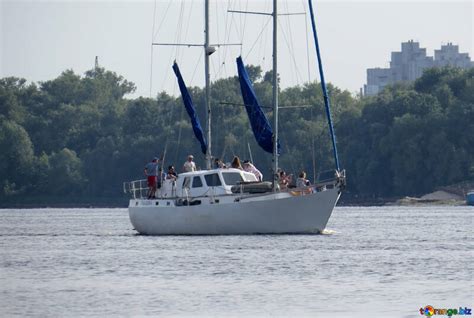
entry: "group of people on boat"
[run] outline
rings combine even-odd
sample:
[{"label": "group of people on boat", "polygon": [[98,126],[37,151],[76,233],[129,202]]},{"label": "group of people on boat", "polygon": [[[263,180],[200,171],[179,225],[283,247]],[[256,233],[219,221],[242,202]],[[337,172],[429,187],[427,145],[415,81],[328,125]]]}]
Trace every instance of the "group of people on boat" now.
[{"label": "group of people on boat", "polygon": [[254,174],[256,178],[259,182],[263,180],[263,174],[249,161],[251,160],[244,160],[242,163],[238,156],[234,156],[234,157],[230,165],[231,168],[239,169]]},{"label": "group of people on boat", "polygon": [[305,188],[311,186],[310,182],[307,178],[306,172],[305,171],[301,171],[298,176],[294,184],[293,181],[293,174],[288,174],[283,170],[279,170],[278,174],[280,189],[281,190],[297,187],[295,188]]},{"label": "group of people on boat", "polygon": [[[147,194],[148,199],[154,199],[156,198],[155,194],[157,189],[161,188],[161,184],[163,179],[176,181],[178,175],[173,165],[169,165],[168,168],[167,173],[164,173],[160,165],[160,163],[162,160],[155,156],[151,161],[145,165],[144,169],[144,173],[147,178],[148,193]],[[195,165],[192,160],[193,156],[190,156],[191,159],[187,166],[189,166],[193,169],[189,171],[195,171]]]},{"label": "group of people on boat", "polygon": [[[144,166],[144,173],[147,178],[148,191],[147,195],[148,199],[156,199],[155,194],[157,189],[161,188],[161,184],[162,180],[177,180],[178,175],[173,165],[169,165],[166,173],[163,172],[160,164],[162,160],[155,156],[151,161]],[[263,181],[263,175],[250,160],[244,160],[242,163],[238,156],[234,156],[232,162],[225,164],[220,158],[215,158],[213,168],[218,169],[233,168],[242,170],[254,174],[256,178],[259,182]],[[303,188],[310,186],[310,182],[306,177],[306,172],[302,171],[300,172],[295,185],[293,182],[293,174],[288,174],[283,170],[279,170],[277,174],[280,190],[285,190],[292,187]],[[184,172],[192,172],[197,170],[193,155],[189,155],[183,165],[182,170]]]}]

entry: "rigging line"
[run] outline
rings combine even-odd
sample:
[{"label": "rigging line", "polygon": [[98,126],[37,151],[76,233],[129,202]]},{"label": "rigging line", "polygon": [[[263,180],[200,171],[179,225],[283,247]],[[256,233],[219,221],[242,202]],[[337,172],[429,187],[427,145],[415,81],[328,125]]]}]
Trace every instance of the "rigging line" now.
[{"label": "rigging line", "polygon": [[[294,42],[292,34],[292,29],[290,21],[290,15],[287,15],[286,17],[288,30],[289,34],[290,44],[292,53],[293,52],[295,52],[294,46]],[[287,12],[289,12],[288,7],[288,3],[286,0],[285,5],[286,3],[286,8]],[[297,76],[297,85],[299,85],[299,81]],[[302,78],[301,79],[302,81]]]},{"label": "rigging line", "polygon": [[[242,25],[242,21],[243,15],[241,14],[239,14],[239,32],[240,30],[239,34],[239,38],[241,39],[242,42],[243,37],[244,37]],[[239,6],[239,10],[241,8],[240,4]],[[242,53],[242,48],[241,51]]]},{"label": "rigging line", "polygon": [[[247,19],[247,14],[245,14],[244,17],[244,22],[242,32],[241,42],[239,43],[243,43],[243,38],[245,34],[246,25]],[[246,2],[245,11],[248,11],[248,5],[249,1],[247,0]]]},{"label": "rigging line", "polygon": [[180,149],[181,136],[182,132],[182,124],[181,124],[183,120],[183,115],[184,107],[180,107],[181,111],[180,112],[180,119],[179,123],[178,136],[177,145],[175,153],[175,161],[178,162],[178,153]]},{"label": "rigging line", "polygon": [[[212,72],[210,73],[215,74],[216,74],[216,68],[214,59],[209,58],[211,59],[209,59],[210,63],[210,67],[212,68]],[[214,76],[214,81],[215,79],[215,75]],[[212,77],[211,77],[211,81],[212,81]],[[212,76],[213,75],[209,75],[211,76]]]},{"label": "rigging line", "polygon": [[[241,32],[240,34],[239,32],[239,36],[242,40],[243,36],[243,32],[242,23],[243,16],[241,15],[239,15],[239,28]],[[239,7],[240,9],[240,6]]]},{"label": "rigging line", "polygon": [[[171,54],[170,53],[168,62],[165,67],[165,74],[163,78],[163,81],[161,85],[161,89],[164,90],[165,84],[166,83],[170,81],[170,80],[168,77],[169,73],[172,68],[171,66],[172,64],[173,59],[173,55]],[[173,80],[174,85],[173,90],[173,97],[176,91],[176,82],[177,81]],[[169,68],[168,66],[169,64]]]},{"label": "rigging line", "polygon": [[[266,53],[268,46],[267,47],[268,39],[268,33],[270,32],[266,31],[264,35],[264,44],[262,63],[262,67],[263,73],[266,68]],[[265,6],[265,12],[270,11],[270,7],[268,6],[272,5],[268,1]],[[262,25],[262,30],[263,28],[263,23]]]},{"label": "rigging line", "polygon": [[[283,18],[278,20],[279,24],[281,27],[281,33],[282,33],[285,40],[289,55],[292,56],[293,52],[291,46],[290,41],[287,36],[286,32],[288,32],[289,28],[288,29],[289,16],[286,16],[286,21],[283,20]],[[295,78],[296,76],[296,84],[298,85],[299,83],[297,75],[295,76],[295,69],[292,67],[290,67],[291,79],[292,83],[295,83]],[[288,13],[288,8],[286,5],[286,9]],[[284,3],[287,5],[287,2]],[[286,22],[286,25],[283,24]]]},{"label": "rigging line", "polygon": [[[160,23],[155,33],[154,34],[152,39],[154,40],[158,35],[159,31],[160,31],[163,24],[166,19],[167,15],[168,12],[173,1],[169,1],[169,3],[167,7],[163,16],[163,18]],[[155,4],[156,4],[156,0],[155,0]]]},{"label": "rigging line", "polygon": [[336,142],[336,138],[333,125],[332,118],[330,110],[330,102],[325,81],[322,63],[322,60],[319,47],[319,43],[317,33],[315,22],[314,13],[312,5],[312,0],[308,0],[308,2],[314,39],[319,71],[321,80],[321,88],[322,88],[328,122],[333,149],[334,159],[337,172],[340,171],[340,167],[339,162]]},{"label": "rigging line", "polygon": [[[215,5],[215,14],[216,12],[215,18],[216,22],[215,23],[215,28],[217,35],[217,43],[221,43],[220,34],[219,29],[220,31],[219,24],[219,17],[218,4],[216,0]],[[217,51],[217,61],[219,67],[220,65],[221,57],[221,53],[219,49]],[[218,77],[219,68],[217,72],[214,71],[214,81],[218,78],[217,75]]]},{"label": "rigging line", "polygon": [[203,50],[199,50],[201,51],[201,53],[197,62],[191,78],[190,83],[189,85],[192,86],[193,81],[198,67],[200,63],[203,56]]},{"label": "rigging line", "polygon": [[[185,8],[184,10],[185,3],[184,0],[181,4],[180,13],[178,19],[178,27],[176,33],[176,43],[180,43],[182,38],[183,24],[184,24],[183,20]],[[176,46],[175,54],[175,58],[178,59],[179,57],[180,50],[180,46]]]},{"label": "rigging line", "polygon": [[[165,147],[163,153],[162,161],[161,166],[160,178],[161,185],[163,185],[163,176],[165,164],[166,155],[167,151],[168,143],[168,137],[166,138]],[[161,196],[162,200],[163,198],[163,193]]]},{"label": "rigging line", "polygon": [[[217,54],[214,54],[214,58],[209,57],[210,67],[210,75],[209,73],[210,82],[214,81],[217,79],[217,75],[216,75],[218,71],[215,71],[218,69],[220,58],[220,54],[218,48],[217,50]],[[220,44],[219,32],[218,23],[218,14],[216,14],[216,18],[215,16],[216,21],[215,23],[216,27],[217,39],[216,43]],[[210,6],[209,11],[209,15],[211,15],[212,11]],[[216,57],[217,55],[217,60],[218,66],[216,68]],[[217,13],[217,1],[215,6],[216,12]],[[208,18],[211,20],[211,17]],[[211,35],[210,33],[210,37],[211,39]],[[209,44],[210,46],[213,44]]]},{"label": "rigging line", "polygon": [[[228,23],[229,23],[228,19],[229,15],[226,11],[230,9],[230,0],[228,0],[227,3],[227,9],[224,14],[225,17],[224,22],[224,39],[223,37],[224,42],[227,42],[229,37],[230,37],[229,27]],[[227,53],[227,51],[228,49],[226,45],[223,49],[222,56],[223,63],[221,69],[223,68],[224,69],[225,77],[227,77],[227,74],[225,64]]]},{"label": "rigging line", "polygon": [[[181,39],[181,31],[183,23],[182,14],[184,3],[185,2],[181,2],[179,13],[177,21],[177,25],[175,31],[174,38],[174,42],[176,43],[180,43]],[[179,50],[179,46],[174,46],[174,58],[175,60],[179,60],[178,54]]]},{"label": "rigging line", "polygon": [[[317,183],[316,182],[316,169],[315,150],[315,140],[314,133],[315,132],[311,131],[311,137],[312,155],[312,159],[313,177],[313,184]],[[314,122],[313,111],[311,107],[310,112],[310,120],[312,123]]]},{"label": "rigging line", "polygon": [[[224,56],[225,49],[223,48],[217,50],[218,58],[218,69],[216,73],[214,75],[214,80],[220,78],[222,71],[223,65],[225,62],[223,55]],[[221,36],[220,38],[221,33],[218,31],[220,30],[219,25],[219,20],[218,18],[220,14],[219,13],[219,7],[217,1],[215,6],[216,10],[216,19],[217,23],[216,24],[218,43],[221,43]],[[226,43],[225,38],[226,38],[227,26],[227,15],[225,15],[224,18],[224,33],[222,43]]]},{"label": "rigging line", "polygon": [[[222,70],[223,70],[225,65],[225,61],[221,58],[219,58],[219,62],[218,65],[217,70],[213,76],[213,81],[215,81],[221,78],[222,78],[221,76]],[[222,63],[221,61],[222,59]]]},{"label": "rigging line", "polygon": [[193,11],[194,1],[195,0],[192,0],[191,3],[191,5],[189,11],[188,19],[186,19],[187,21],[187,23],[184,36],[184,40],[187,41],[187,37],[191,20],[191,15]]},{"label": "rigging line", "polygon": [[[150,99],[152,95],[152,91],[153,71],[153,45],[151,45],[150,64],[150,70],[149,95]],[[153,42],[153,38],[155,29],[156,11],[157,0],[154,1],[153,19],[151,37],[151,42]]]},{"label": "rigging line", "polygon": [[302,0],[303,8],[304,6],[305,18],[305,27],[306,43],[307,67],[308,83],[311,83],[310,61],[309,48],[309,41],[307,16],[307,11],[306,2],[303,0]]},{"label": "rigging line", "polygon": [[264,27],[261,31],[257,37],[257,38],[253,44],[252,45],[250,49],[245,57],[246,60],[248,56],[252,51],[258,41],[262,35],[270,21],[272,21],[272,19],[273,18],[269,17]]},{"label": "rigging line", "polygon": [[282,25],[281,24],[282,28],[282,33],[286,44],[293,62],[295,68],[297,79],[298,81],[298,75],[302,81],[302,77],[297,64],[294,54],[293,53],[295,52],[292,52],[288,42],[288,40],[285,33]]},{"label": "rigging line", "polygon": [[[283,137],[283,135],[282,133],[281,140],[285,140],[283,141],[287,149],[287,152],[288,154],[293,153],[290,150],[288,139]],[[294,172],[298,170],[295,169],[295,165],[294,161],[295,161],[291,155],[289,162],[290,162],[291,170],[292,171]],[[295,177],[295,174],[293,174],[293,177]]]},{"label": "rigging line", "polygon": [[149,96],[151,99],[152,95],[152,91],[153,73],[153,45],[151,45],[150,63],[150,71],[149,88]]},{"label": "rigging line", "polygon": [[[153,45],[151,45],[150,62],[150,70],[149,95],[150,99],[152,97],[153,77],[153,54],[154,50]],[[151,37],[151,42],[153,42],[154,38],[155,29],[156,15],[156,11],[157,1],[155,0],[154,2],[153,19]]]},{"label": "rigging line", "polygon": [[[238,38],[242,38],[244,36],[242,36],[236,20],[235,18],[235,14],[231,14],[231,21],[232,19],[231,27],[234,26],[235,32]],[[240,51],[242,52],[242,46]],[[230,35],[230,32],[233,30],[230,30],[229,33]],[[239,16],[241,16],[240,14]]]},{"label": "rigging line", "polygon": [[[161,90],[164,90],[165,85],[169,80],[168,76],[171,68],[173,58],[174,57],[170,54],[168,62],[165,67],[165,74],[163,78],[163,81],[161,85]],[[176,86],[173,90],[173,94],[174,96]],[[168,66],[169,64],[169,68]],[[173,82],[175,82],[174,80]]]},{"label": "rigging line", "polygon": [[[172,96],[176,96],[176,92],[177,88],[178,85],[176,80],[173,79],[173,85]],[[172,64],[170,63],[169,63],[170,65]]]},{"label": "rigging line", "polygon": [[237,24],[237,20],[236,22],[235,17],[233,14],[231,19],[232,21],[231,26],[233,25],[236,31],[237,35],[240,38],[241,37],[240,34]]},{"label": "rigging line", "polygon": [[[221,78],[222,73],[223,69],[227,78],[227,74],[226,61],[229,47],[232,46],[239,45],[241,46],[242,44],[229,45],[230,33],[232,26],[232,20],[230,20],[230,28],[229,25],[228,18],[229,14],[226,12],[231,9],[228,1],[227,11],[224,11],[225,19],[225,29],[223,41],[224,45],[222,45],[222,49],[218,49],[218,62],[215,73],[212,77],[216,79]],[[219,32],[219,40],[221,40]],[[217,44],[218,48],[221,46]]]},{"label": "rigging line", "polygon": [[[266,43],[266,32],[265,34],[265,41],[259,41],[258,56],[258,61],[262,60],[260,59],[264,60],[265,47],[264,46]],[[265,23],[265,20],[263,19],[262,18],[260,22],[261,24],[260,30],[261,28],[262,30]],[[262,55],[262,47],[264,51]],[[264,7],[266,13],[266,6],[265,8]]]},{"label": "rigging line", "polygon": [[[279,19],[280,24],[283,36],[285,37],[285,41],[287,40],[285,32],[289,32],[289,16],[285,16],[285,20],[284,22],[283,18]],[[292,50],[291,45],[291,37],[290,39],[286,45],[288,49],[288,52],[291,56],[294,51]],[[290,68],[292,81],[294,84],[295,80],[295,70],[292,68]],[[288,3],[286,0],[284,3],[286,12],[289,12],[288,7]],[[296,83],[298,86],[298,79],[296,75]],[[285,27],[283,24],[286,22],[286,23]]]},{"label": "rigging line", "polygon": [[[224,41],[228,42],[229,41],[232,28],[234,20],[232,15],[231,14],[230,24],[229,21],[229,14],[228,12],[231,8],[231,0],[228,0],[228,3],[227,10],[225,13],[226,18],[225,27],[225,32]],[[229,47],[225,46],[224,49],[224,55],[223,59],[225,63],[229,49],[232,49]],[[224,71],[226,78],[227,76],[227,69],[225,64],[224,65]]]}]

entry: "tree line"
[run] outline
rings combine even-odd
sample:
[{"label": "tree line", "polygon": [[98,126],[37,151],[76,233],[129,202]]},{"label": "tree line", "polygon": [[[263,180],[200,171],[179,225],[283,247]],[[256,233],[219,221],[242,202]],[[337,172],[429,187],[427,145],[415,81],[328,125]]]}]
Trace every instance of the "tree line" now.
[{"label": "tree line", "polygon": [[[122,182],[143,178],[143,165],[155,156],[163,157],[165,166],[174,164],[179,171],[188,154],[194,154],[199,167],[205,168],[205,163],[180,97],[161,92],[154,98],[127,98],[135,89],[135,85],[111,71],[98,67],[80,76],[69,69],[53,80],[30,84],[24,79],[9,77],[0,80],[0,197],[2,201],[21,202],[26,197],[36,197],[39,201],[54,197],[61,197],[71,201],[83,198],[92,202],[101,198],[122,198]],[[374,97],[355,96],[330,84],[329,90],[341,164],[348,174],[348,194],[369,198],[424,194],[442,186],[474,179],[474,69],[434,68],[427,70],[415,83],[390,86]],[[335,169],[321,89],[317,82],[282,89],[279,98],[281,107],[279,120],[281,148],[280,166],[292,174],[305,169],[312,181],[322,171]],[[229,162],[235,154],[242,159],[252,159],[267,180],[271,179],[271,156],[260,149],[254,139],[242,101],[237,76],[214,81],[211,92],[213,155]],[[259,66],[247,66],[250,76],[265,113],[272,124],[272,101],[271,72],[263,73]],[[204,92],[202,88],[191,87],[190,91],[202,122],[205,127]]]}]

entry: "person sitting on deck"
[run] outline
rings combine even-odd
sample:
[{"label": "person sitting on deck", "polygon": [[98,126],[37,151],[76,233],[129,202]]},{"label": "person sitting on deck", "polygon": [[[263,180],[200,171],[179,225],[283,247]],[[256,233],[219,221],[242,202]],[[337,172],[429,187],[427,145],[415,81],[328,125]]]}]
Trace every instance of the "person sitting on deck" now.
[{"label": "person sitting on deck", "polygon": [[215,169],[219,169],[226,168],[226,166],[223,161],[218,158],[215,158],[214,163],[214,167]]},{"label": "person sitting on deck", "polygon": [[183,172],[191,172],[196,171],[196,165],[194,161],[192,160],[194,159],[193,155],[189,155],[187,161],[184,163],[183,168]]},{"label": "person sitting on deck", "polygon": [[155,158],[145,166],[144,171],[145,176],[147,176],[147,183],[149,188],[147,194],[148,199],[152,199],[156,198],[155,194],[157,189],[158,182],[157,177],[158,177],[158,173],[160,170],[159,165],[159,161],[160,161],[156,156]]},{"label": "person sitting on deck", "polygon": [[249,160],[245,160],[243,163],[243,170],[254,174],[258,181],[262,181],[263,179],[263,175]]},{"label": "person sitting on deck", "polygon": [[232,163],[231,162],[231,167],[234,168],[238,169],[243,170],[240,160],[238,156],[234,156]]},{"label": "person sitting on deck", "polygon": [[280,189],[282,190],[286,190],[289,186],[292,180],[292,175],[287,175],[285,171],[283,170],[282,169],[279,173],[279,181]]},{"label": "person sitting on deck", "polygon": [[302,188],[306,187],[310,185],[310,183],[308,179],[306,179],[306,173],[305,171],[301,171],[298,178],[297,177],[296,183],[296,187],[298,188]]}]

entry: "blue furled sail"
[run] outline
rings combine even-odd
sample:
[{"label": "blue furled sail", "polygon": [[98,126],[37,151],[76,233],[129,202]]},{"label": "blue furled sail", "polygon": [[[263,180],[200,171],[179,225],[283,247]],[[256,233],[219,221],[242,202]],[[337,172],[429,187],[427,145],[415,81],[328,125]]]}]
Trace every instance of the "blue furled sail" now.
[{"label": "blue furled sail", "polygon": [[[258,144],[266,151],[273,154],[273,132],[269,122],[262,110],[257,98],[241,57],[239,56],[236,61],[237,61],[238,74],[242,95],[247,113],[249,118],[254,135]],[[280,153],[280,145],[278,142],[278,153]]]},{"label": "blue furled sail", "polygon": [[178,66],[176,62],[173,65],[173,69],[176,75],[181,93],[183,102],[185,106],[187,112],[191,120],[193,130],[196,137],[201,145],[201,151],[206,155],[207,149],[207,142],[202,129],[200,122],[194,107],[192,99],[187,89],[181,74]]}]

